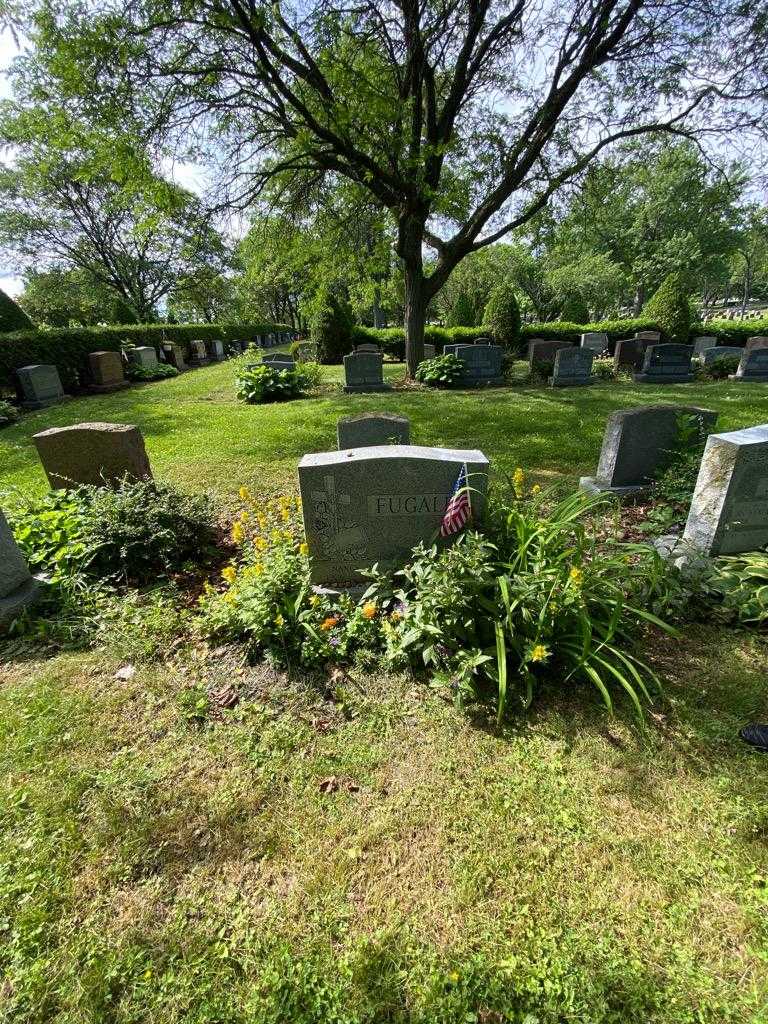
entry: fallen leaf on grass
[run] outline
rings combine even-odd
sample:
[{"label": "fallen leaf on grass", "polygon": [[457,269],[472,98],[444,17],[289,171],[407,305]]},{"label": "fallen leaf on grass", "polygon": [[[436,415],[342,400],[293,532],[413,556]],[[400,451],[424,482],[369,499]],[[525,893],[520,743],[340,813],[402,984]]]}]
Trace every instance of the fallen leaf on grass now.
[{"label": "fallen leaf on grass", "polygon": [[350,793],[355,793],[359,792],[360,788],[359,784],[350,779],[333,775],[321,780],[318,787],[323,794],[331,794],[343,790]]}]

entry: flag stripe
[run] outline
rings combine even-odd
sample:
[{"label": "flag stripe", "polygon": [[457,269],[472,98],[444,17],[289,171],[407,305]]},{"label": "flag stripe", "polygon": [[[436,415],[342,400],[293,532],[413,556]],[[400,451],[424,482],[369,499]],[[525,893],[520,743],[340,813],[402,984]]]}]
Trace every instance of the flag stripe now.
[{"label": "flag stripe", "polygon": [[466,468],[462,467],[461,471],[454,487],[451,498],[447,506],[441,523],[440,532],[442,537],[448,537],[462,529],[470,517],[471,511],[467,486]]}]

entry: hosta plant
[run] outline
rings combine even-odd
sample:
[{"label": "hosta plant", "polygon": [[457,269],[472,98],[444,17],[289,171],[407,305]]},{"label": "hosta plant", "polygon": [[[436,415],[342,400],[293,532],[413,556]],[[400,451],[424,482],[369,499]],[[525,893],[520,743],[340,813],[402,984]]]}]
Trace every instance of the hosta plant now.
[{"label": "hosta plant", "polygon": [[456,356],[452,354],[446,354],[422,361],[416,369],[415,377],[419,381],[430,386],[447,388],[459,384],[465,376],[466,368],[464,363]]}]

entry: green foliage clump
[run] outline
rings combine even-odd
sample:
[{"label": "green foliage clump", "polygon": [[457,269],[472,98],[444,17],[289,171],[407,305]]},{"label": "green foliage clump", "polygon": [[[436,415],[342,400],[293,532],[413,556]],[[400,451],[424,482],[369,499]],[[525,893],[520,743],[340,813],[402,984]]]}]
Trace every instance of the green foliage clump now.
[{"label": "green foliage clump", "polygon": [[509,351],[519,348],[521,320],[519,305],[513,288],[507,284],[500,284],[492,291],[485,309],[483,320],[484,326],[489,330],[494,342]]},{"label": "green foliage clump", "polygon": [[0,289],[0,334],[34,329],[34,325],[29,317],[10,296]]},{"label": "green foliage clump", "polygon": [[740,362],[740,358],[736,356],[727,356],[713,361],[699,368],[697,376],[705,380],[723,380],[736,373]]},{"label": "green foliage clump", "polygon": [[67,587],[82,585],[94,579],[124,583],[154,580],[158,572],[168,573],[185,568],[192,559],[199,560],[212,551],[216,536],[216,523],[209,500],[205,496],[185,494],[168,485],[159,485],[150,481],[126,482],[115,488],[84,486],[69,490],[55,490],[38,499],[21,504],[10,512],[9,518],[16,540],[33,571],[46,573],[57,584]]},{"label": "green foliage clump", "polygon": [[19,412],[16,406],[5,400],[0,400],[0,428],[11,425],[19,420]]},{"label": "green foliage clump", "polygon": [[579,324],[585,324],[589,319],[589,309],[581,296],[572,294],[567,297],[560,310],[560,320],[564,322],[571,322]]},{"label": "green foliage clump", "polygon": [[297,363],[294,369],[279,369],[273,365],[263,364],[238,366],[235,379],[237,387],[236,395],[238,399],[249,404],[285,400],[304,397],[319,384],[321,377],[320,365],[313,363]]},{"label": "green foliage clump", "polygon": [[677,436],[674,446],[665,454],[664,463],[653,484],[651,492],[652,503],[647,513],[645,524],[639,527],[653,534],[666,533],[675,528],[683,526],[687,517],[706,441],[706,432],[700,419],[695,415],[683,414],[678,417]]},{"label": "green foliage clump", "polygon": [[652,320],[662,332],[665,340],[675,343],[688,344],[692,321],[690,301],[690,289],[683,273],[675,272],[666,277],[656,292],[647,303],[643,311],[644,315]]},{"label": "green foliage clump", "polygon": [[318,361],[323,365],[342,364],[343,356],[352,350],[352,336],[353,324],[352,317],[347,305],[326,289],[316,299],[315,308],[310,325],[310,338],[316,349]]},{"label": "green foliage clump", "polygon": [[705,572],[700,584],[715,617],[720,620],[757,628],[765,626],[768,621],[768,555],[764,550],[736,555],[719,557]]},{"label": "green foliage clump", "polygon": [[148,366],[132,363],[128,363],[125,372],[127,379],[134,382],[148,382],[171,378],[178,376],[179,372],[175,367],[169,364],[158,363],[154,366]]},{"label": "green foliage clump", "polygon": [[466,367],[462,360],[453,354],[447,354],[423,361],[417,367],[415,376],[418,381],[433,387],[447,388],[459,384],[465,375]]},{"label": "green foliage clump", "polygon": [[467,291],[461,290],[458,294],[446,317],[446,325],[449,327],[473,327],[476,323],[476,312],[475,305],[471,297]]}]

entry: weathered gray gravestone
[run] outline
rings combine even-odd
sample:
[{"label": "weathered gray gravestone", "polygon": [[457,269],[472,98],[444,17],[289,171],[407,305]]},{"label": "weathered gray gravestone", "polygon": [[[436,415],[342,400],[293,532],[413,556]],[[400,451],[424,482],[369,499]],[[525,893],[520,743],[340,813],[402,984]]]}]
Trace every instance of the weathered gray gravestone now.
[{"label": "weathered gray gravestone", "polygon": [[4,515],[0,511],[0,625],[7,623],[16,617],[29,605],[34,601],[38,593],[38,584],[33,578],[23,556],[16,543]]},{"label": "weathered gray gravestone", "polygon": [[744,352],[743,347],[737,346],[718,346],[704,349],[698,353],[701,361],[704,366],[725,358],[736,358],[741,359]]},{"label": "weathered gray gravestone", "polygon": [[152,369],[158,365],[158,359],[156,349],[152,346],[140,346],[125,350],[129,362]]},{"label": "weathered gray gravestone", "polygon": [[165,342],[162,347],[167,361],[170,365],[174,366],[179,372],[184,372],[187,368],[183,350],[181,344]]},{"label": "weathered gray gravestone", "polygon": [[337,425],[337,445],[340,450],[344,449],[388,445],[410,445],[410,422],[406,417],[387,413],[366,413],[359,415],[340,418]]},{"label": "weathered gray gravestone", "polygon": [[641,339],[635,338],[630,338],[617,341],[614,352],[614,371],[633,369],[637,370],[641,367],[647,343]]},{"label": "weathered gray gravestone", "polygon": [[344,356],[345,383],[344,391],[348,393],[389,391],[392,385],[383,381],[383,357],[380,353],[366,352],[354,352]]},{"label": "weathered gray gravestone", "polygon": [[23,367],[16,371],[20,383],[22,395],[22,408],[30,410],[41,409],[62,401],[65,397],[58,371],[55,365],[40,364]]},{"label": "weathered gray gravestone", "polygon": [[768,424],[726,433],[710,435],[703,456],[683,537],[683,546],[688,545],[707,555],[732,554],[760,549],[768,545]]},{"label": "weathered gray gravestone", "polygon": [[735,375],[731,375],[730,379],[739,382],[763,382],[768,381],[768,338],[754,338],[749,340],[743,351],[739,365]]},{"label": "weathered gray gravestone", "polygon": [[121,354],[116,351],[96,351],[89,354],[89,365],[91,377],[93,382],[88,390],[98,393],[110,392],[128,387],[130,382],[125,379]]},{"label": "weathered gray gravestone", "polygon": [[693,340],[694,355],[701,355],[704,351],[717,346],[717,339],[713,336],[696,336]]},{"label": "weathered gray gravestone", "polygon": [[608,334],[601,332],[587,332],[580,335],[580,343],[581,347],[591,349],[596,355],[600,355],[608,349],[609,343]]},{"label": "weathered gray gravestone", "polygon": [[405,445],[358,448],[308,455],[301,460],[298,471],[306,536],[311,556],[311,581],[332,586],[353,586],[365,583],[360,571],[376,563],[387,569],[406,561],[415,544],[437,540],[443,515],[463,467],[467,470],[474,523],[483,516],[489,462],[481,451],[442,449]]},{"label": "weathered gray gravestone", "polygon": [[646,350],[641,371],[633,375],[635,382],[653,384],[687,383],[694,379],[691,369],[693,350],[691,346],[675,344],[659,344],[649,346]]},{"label": "weathered gray gravestone", "polygon": [[136,426],[98,422],[77,424],[69,427],[48,429],[33,436],[42,464],[52,488],[69,488],[80,484],[113,485],[126,477],[131,480],[153,479],[141,432]]},{"label": "weathered gray gravestone", "polygon": [[639,494],[652,482],[664,467],[680,439],[681,417],[696,417],[702,436],[713,427],[718,413],[706,409],[679,405],[650,405],[615,411],[608,418],[596,476],[581,478],[580,485],[582,489],[591,493],[611,492],[620,495]]},{"label": "weathered gray gravestone", "polygon": [[356,346],[355,351],[360,352],[367,352],[380,353],[381,349],[378,345],[374,343],[370,343],[366,342]]},{"label": "weathered gray gravestone", "polygon": [[225,358],[225,354],[224,343],[218,339],[211,339],[206,342],[206,349],[208,356],[211,361],[223,361]]},{"label": "weathered gray gravestone", "polygon": [[768,336],[753,336],[748,338],[745,345],[745,349],[751,349],[752,347],[763,348],[768,346]]},{"label": "weathered gray gravestone", "polygon": [[434,344],[424,343],[424,360],[435,358],[436,352],[436,348]]},{"label": "weathered gray gravestone", "polygon": [[262,364],[271,366],[280,370],[286,369],[291,370],[295,369],[295,361],[292,356],[286,354],[278,353],[277,354],[262,357]]},{"label": "weathered gray gravestone", "polygon": [[192,340],[190,343],[190,364],[197,367],[207,365],[209,361],[205,342],[202,340]]},{"label": "weathered gray gravestone", "polygon": [[560,349],[555,355],[553,374],[549,379],[550,386],[554,388],[565,387],[586,386],[593,382],[592,367],[595,356],[595,351],[588,347]]},{"label": "weathered gray gravestone", "polygon": [[531,339],[528,344],[527,357],[531,367],[538,363],[542,363],[554,362],[554,357],[556,352],[562,349],[573,347],[570,342],[554,340],[540,339]]},{"label": "weathered gray gravestone", "polygon": [[485,344],[454,344],[444,346],[444,353],[454,355],[464,363],[466,368],[462,384],[476,385],[489,383],[500,384],[504,382],[502,367],[503,353],[501,346]]},{"label": "weathered gray gravestone", "polygon": [[657,344],[661,342],[661,332],[657,331],[637,331],[635,334],[635,338],[645,341],[651,344]]}]

